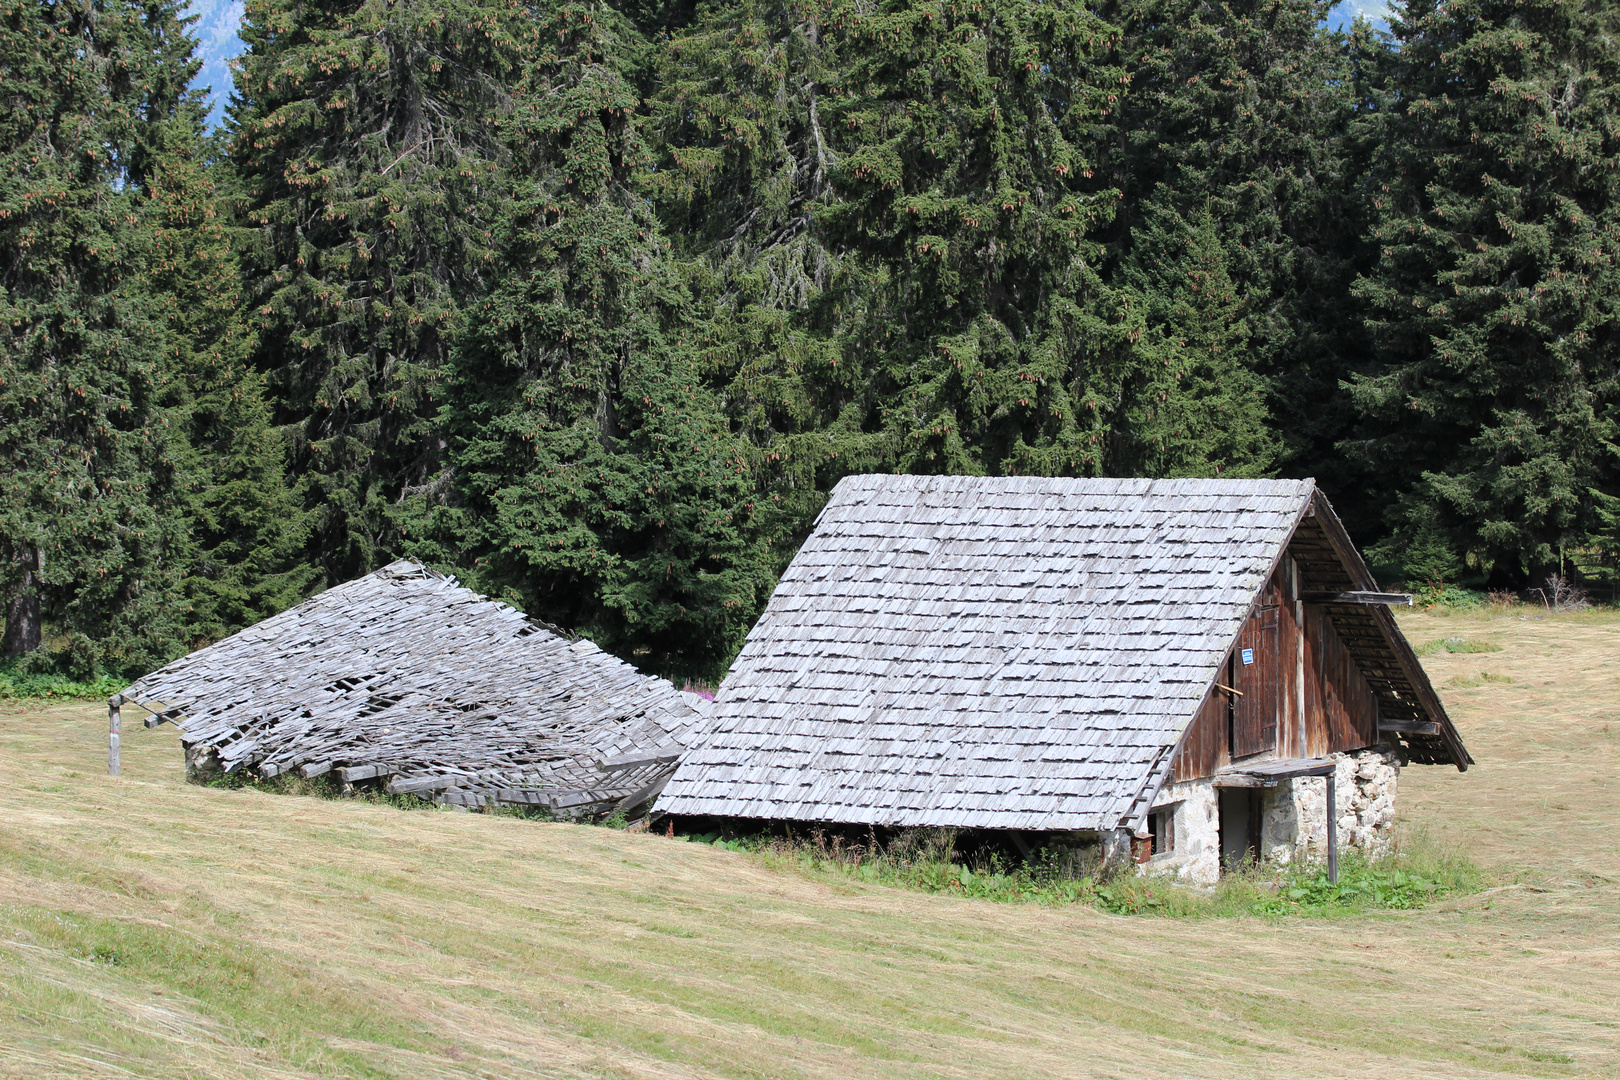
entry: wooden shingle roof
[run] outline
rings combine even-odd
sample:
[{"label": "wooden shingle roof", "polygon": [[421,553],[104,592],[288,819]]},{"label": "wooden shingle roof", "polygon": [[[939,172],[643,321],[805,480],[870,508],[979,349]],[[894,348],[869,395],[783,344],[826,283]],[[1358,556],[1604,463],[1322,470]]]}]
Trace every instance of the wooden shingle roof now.
[{"label": "wooden shingle roof", "polygon": [[[308,777],[334,771],[346,779],[384,777],[391,789],[460,803],[507,802],[571,811],[626,797],[666,776],[706,705],[660,678],[649,677],[585,640],[573,640],[412,561],[402,560],[325,593],[153,672],[124,690],[121,697],[178,724],[189,747],[213,750],[226,771],[250,766],[266,777],[298,770]],[[600,769],[603,762],[641,765]]]},{"label": "wooden shingle roof", "polygon": [[933,477],[868,475],[842,480],[747,640],[713,705],[707,733],[688,751],[657,805],[670,813],[871,824],[1087,831],[1117,827],[1194,714],[1236,633],[1313,497],[1312,481]]}]

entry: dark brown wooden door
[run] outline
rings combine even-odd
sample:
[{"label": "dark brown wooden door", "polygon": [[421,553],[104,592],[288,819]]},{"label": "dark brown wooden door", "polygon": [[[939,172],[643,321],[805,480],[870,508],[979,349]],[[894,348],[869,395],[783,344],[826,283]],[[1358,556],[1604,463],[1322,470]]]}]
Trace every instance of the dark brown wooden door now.
[{"label": "dark brown wooden door", "polygon": [[1277,743],[1278,707],[1280,698],[1279,611],[1277,605],[1261,605],[1244,625],[1233,658],[1234,687],[1242,694],[1234,700],[1231,757],[1237,759],[1274,751]]}]

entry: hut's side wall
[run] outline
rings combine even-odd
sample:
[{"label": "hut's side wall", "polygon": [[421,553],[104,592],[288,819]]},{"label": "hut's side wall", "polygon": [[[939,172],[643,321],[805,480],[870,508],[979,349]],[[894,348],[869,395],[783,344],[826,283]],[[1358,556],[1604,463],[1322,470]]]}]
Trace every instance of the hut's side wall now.
[{"label": "hut's side wall", "polygon": [[1230,762],[1228,717],[1229,709],[1228,695],[1216,689],[1205,700],[1188,732],[1175,761],[1172,779],[1176,783],[1211,775]]},{"label": "hut's side wall", "polygon": [[[1276,711],[1275,757],[1316,757],[1362,749],[1378,744],[1377,705],[1372,691],[1323,609],[1300,603],[1294,561],[1285,557],[1256,602],[1254,621],[1263,616],[1276,619],[1274,636],[1243,635],[1245,640],[1274,642],[1275,655],[1261,659],[1275,671],[1275,679],[1265,682],[1266,708]],[[1188,730],[1174,764],[1172,780],[1177,783],[1212,776],[1233,761],[1232,703],[1230,695],[1217,685],[1205,699]],[[1233,662],[1216,681],[1253,695],[1258,684],[1243,683],[1243,671]]]},{"label": "hut's side wall", "polygon": [[1305,756],[1318,756],[1372,746],[1379,741],[1377,728],[1378,708],[1375,696],[1323,609],[1312,607],[1306,609],[1306,650],[1307,700],[1317,720],[1307,726],[1310,738]]}]

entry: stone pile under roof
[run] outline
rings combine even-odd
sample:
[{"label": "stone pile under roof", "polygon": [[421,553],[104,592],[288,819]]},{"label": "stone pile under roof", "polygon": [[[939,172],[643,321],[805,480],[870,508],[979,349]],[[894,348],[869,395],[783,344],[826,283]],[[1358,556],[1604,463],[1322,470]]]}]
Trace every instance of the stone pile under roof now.
[{"label": "stone pile under roof", "polygon": [[657,804],[661,812],[882,825],[1062,830],[1117,828],[1167,768],[1172,750],[1209,688],[1237,632],[1316,491],[1309,480],[1174,480],[867,476],[842,480],[747,640],[711,708],[708,733],[688,751]]},{"label": "stone pile under roof", "polygon": [[631,798],[630,809],[656,792],[701,718],[706,703],[605,653],[589,641],[571,639],[412,561],[401,561],[345,584],[145,676],[120,695],[179,725],[191,760],[213,756],[224,771],[251,768],[266,778],[292,772],[311,778],[332,772],[347,783],[375,779],[393,791],[469,805],[493,802],[544,807],[564,815],[598,812]]}]

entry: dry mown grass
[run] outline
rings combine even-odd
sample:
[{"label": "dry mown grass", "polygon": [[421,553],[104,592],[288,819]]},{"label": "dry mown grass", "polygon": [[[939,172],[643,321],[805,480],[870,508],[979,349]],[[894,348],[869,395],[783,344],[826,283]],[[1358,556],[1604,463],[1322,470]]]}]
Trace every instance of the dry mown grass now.
[{"label": "dry mown grass", "polygon": [[1497,888],[1422,911],[1333,920],[1180,920],[1110,916],[1091,910],[965,901],[777,874],[747,856],[606,830],[186,786],[172,730],[127,735],[124,777],[103,775],[104,712],[87,706],[0,712],[0,780],[12,798],[0,829],[0,1076],[305,1077],[704,1077],[1611,1076],[1620,1073],[1620,836],[1620,692],[1610,666],[1620,651],[1620,617],[1595,614],[1528,621],[1414,616],[1406,622],[1416,641],[1455,635],[1500,643],[1502,652],[1428,656],[1479,764],[1466,775],[1414,767],[1401,779],[1407,822],[1462,845],[1498,873]]}]

